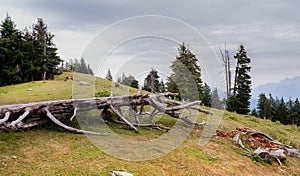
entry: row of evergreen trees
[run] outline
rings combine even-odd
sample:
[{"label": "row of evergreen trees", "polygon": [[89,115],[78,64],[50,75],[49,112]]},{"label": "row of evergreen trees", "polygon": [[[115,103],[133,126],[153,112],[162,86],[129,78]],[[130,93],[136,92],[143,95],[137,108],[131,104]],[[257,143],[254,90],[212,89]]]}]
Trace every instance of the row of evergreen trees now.
[{"label": "row of evergreen trees", "polygon": [[90,67],[90,65],[86,63],[85,59],[82,57],[80,60],[76,59],[70,59],[69,62],[63,63],[65,62],[62,62],[61,69],[61,71],[72,71],[80,73],[94,75],[93,71]]},{"label": "row of evergreen trees", "polygon": [[16,28],[16,24],[12,20],[8,13],[5,19],[0,26],[0,72],[0,86],[36,80],[44,80],[54,75],[55,74],[59,74],[57,67],[60,64],[61,60],[57,53],[57,49],[53,41],[54,35],[49,32],[47,26],[41,18],[37,18],[37,23],[33,24],[30,30],[26,28],[22,30]]},{"label": "row of evergreen trees", "polygon": [[257,112],[255,108],[252,111],[252,115],[257,117],[262,118],[268,119],[274,121],[278,121],[285,125],[289,124],[292,125],[296,125],[300,126],[300,103],[298,98],[296,98],[294,102],[291,98],[286,102],[282,96],[280,99],[278,97],[274,98],[270,93],[267,97],[264,92],[259,95],[259,98],[257,106]]},{"label": "row of evergreen trees", "polygon": [[[203,84],[201,77],[201,71],[200,67],[197,63],[196,55],[191,52],[184,43],[179,46],[178,51],[180,53],[176,57],[175,61],[172,62],[171,68],[173,72],[167,79],[167,84],[164,83],[163,79],[159,80],[160,78],[158,74],[158,71],[152,68],[145,78],[144,83],[142,89],[151,92],[156,93],[160,93],[168,91],[170,92],[179,93],[179,96],[173,98],[187,101],[202,100],[202,104],[206,106],[210,106],[221,109],[225,106],[221,102],[216,87],[212,92],[210,87],[206,84]],[[139,87],[138,82],[132,75],[126,77],[123,72],[122,78],[118,78],[118,82],[132,87]],[[110,70],[109,69],[105,78],[109,80],[113,80]]]},{"label": "row of evergreen trees", "polygon": [[135,88],[139,88],[139,85],[138,80],[136,80],[134,76],[131,75],[127,76],[123,73],[122,77],[118,78],[118,82],[125,85]]}]

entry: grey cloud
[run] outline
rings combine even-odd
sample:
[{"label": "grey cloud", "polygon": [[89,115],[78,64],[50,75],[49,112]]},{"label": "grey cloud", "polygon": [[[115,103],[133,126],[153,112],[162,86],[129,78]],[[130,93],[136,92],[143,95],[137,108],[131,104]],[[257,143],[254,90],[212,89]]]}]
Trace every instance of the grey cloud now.
[{"label": "grey cloud", "polygon": [[[276,80],[280,71],[283,76],[289,76],[288,74],[299,72],[297,67],[300,65],[298,58],[300,54],[300,13],[298,9],[300,5],[300,1],[265,0],[259,1],[224,0],[178,1],[169,0],[159,1],[149,1],[129,0],[119,1],[79,0],[53,0],[49,1],[35,0],[23,0],[18,2],[10,0],[3,0],[1,3],[2,7],[10,7],[14,9],[21,9],[34,17],[42,17],[48,20],[45,22],[54,29],[53,34],[57,31],[72,31],[69,35],[65,32],[64,40],[75,36],[76,31],[91,33],[95,33],[100,30],[109,25],[125,18],[150,14],[168,16],[178,19],[190,24],[206,36],[211,43],[213,48],[217,51],[219,46],[223,46],[225,41],[233,56],[239,44],[245,45],[249,55],[252,59],[253,68],[254,84],[258,84],[270,80],[267,74],[277,75],[271,79]],[[149,49],[155,49],[154,45],[163,48],[164,46],[156,42],[143,43],[137,44],[135,49],[142,51],[149,46]],[[139,30],[150,28],[146,21],[138,29],[127,27],[133,33]],[[133,51],[130,44],[117,54],[130,54],[129,51]],[[171,35],[181,35],[175,30],[170,28],[167,32]],[[181,42],[191,41],[191,36],[184,35]],[[107,36],[113,41],[117,36]],[[200,53],[199,59],[208,55]],[[98,46],[110,45],[110,43],[103,43]],[[83,44],[79,40],[75,45]],[[70,48],[76,48],[76,46],[71,46]],[[167,31],[157,31],[162,33]],[[67,53],[69,51],[59,51]],[[1,11],[5,10],[0,7]],[[59,39],[60,42],[65,42]],[[120,33],[117,35],[124,35]]]}]

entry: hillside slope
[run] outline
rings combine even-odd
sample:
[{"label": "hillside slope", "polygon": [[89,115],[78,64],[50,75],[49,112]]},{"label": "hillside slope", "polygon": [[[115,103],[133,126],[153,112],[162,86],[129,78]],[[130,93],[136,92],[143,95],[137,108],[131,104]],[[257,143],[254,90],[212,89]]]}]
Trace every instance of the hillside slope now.
[{"label": "hillside slope", "polygon": [[[153,160],[136,162],[123,160],[118,159],[106,154],[100,150],[89,141],[85,135],[74,134],[58,129],[53,130],[44,126],[19,132],[0,133],[0,175],[109,175],[109,170],[125,170],[136,175],[229,175],[300,175],[300,159],[289,157],[281,167],[275,162],[269,164],[258,162],[254,162],[253,158],[243,155],[243,150],[231,142],[220,138],[213,137],[207,145],[203,146],[199,146],[199,138],[203,129],[202,127],[195,127],[189,138],[181,145],[173,151],[160,158]],[[40,81],[4,87],[0,87],[0,104],[22,103],[36,101],[59,99],[69,99],[72,95],[72,81],[62,81],[68,73],[64,73],[52,81]],[[251,127],[266,133],[283,143],[294,146],[296,148],[300,148],[300,129],[293,126],[286,126],[266,120],[259,119],[246,115],[240,115],[225,111],[221,122],[219,126],[219,130],[232,130],[238,127]],[[142,129],[140,133],[136,133],[125,126],[121,125],[111,125],[114,131],[129,139],[144,140],[161,136],[163,132],[154,130]],[[97,77],[96,92],[110,91],[112,83]],[[124,87],[125,92],[118,92],[121,94],[128,92],[133,93],[137,92],[136,88],[128,90]],[[200,115],[199,120],[207,118],[205,115]]]}]

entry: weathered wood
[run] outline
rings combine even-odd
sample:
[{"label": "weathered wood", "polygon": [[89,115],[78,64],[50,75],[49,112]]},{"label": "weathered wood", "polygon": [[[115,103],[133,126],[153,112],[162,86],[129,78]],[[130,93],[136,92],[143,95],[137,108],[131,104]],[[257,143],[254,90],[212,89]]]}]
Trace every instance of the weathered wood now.
[{"label": "weathered wood", "polygon": [[[250,153],[254,154],[258,154],[264,161],[269,162],[270,162],[272,158],[275,158],[277,162],[281,165],[281,161],[286,159],[286,155],[292,156],[295,157],[300,158],[300,150],[294,149],[293,147],[283,144],[266,134],[250,128],[235,128],[237,129],[227,133],[226,132],[218,131],[217,129],[216,134],[219,136],[226,139],[232,139],[236,143],[242,148]],[[252,153],[250,149],[246,148],[241,139],[240,140],[240,135],[243,135],[243,138],[245,138],[245,142],[249,142],[247,143],[252,147],[257,147],[257,149]]]},{"label": "weathered wood", "polygon": [[96,132],[92,132],[78,129],[68,126],[64,124],[54,117],[48,109],[49,108],[44,108],[45,111],[50,120],[59,126],[69,131],[79,133],[91,134],[96,135],[106,135],[108,134],[104,134]]},{"label": "weathered wood", "polygon": [[74,117],[75,117],[77,113],[77,109],[79,108],[75,107],[74,110],[74,112],[71,118],[70,117],[70,121],[72,121]]},{"label": "weathered wood", "polygon": [[[188,115],[184,115],[178,111],[183,109],[196,110],[208,114],[212,114],[210,111],[203,110],[197,106],[201,101],[197,101],[184,104],[177,102],[165,99],[165,96],[178,95],[173,93],[160,93],[162,94],[142,95],[134,95],[110,97],[92,98],[73,99],[65,100],[55,100],[51,101],[35,102],[24,104],[17,104],[0,106],[0,129],[5,130],[17,130],[23,128],[28,128],[40,124],[40,122],[34,122],[32,117],[38,116],[39,121],[51,120],[52,121],[59,126],[67,130],[79,133],[84,133],[87,132],[67,126],[54,117],[55,114],[70,113],[74,113],[70,118],[70,122],[76,117],[77,111],[83,112],[97,109],[101,109],[105,111],[109,110],[117,115],[125,123],[134,130],[138,132],[137,128],[134,126],[149,126],[140,123],[140,115],[146,116],[149,115],[149,121],[152,121],[152,125],[154,128],[156,124],[152,120],[154,116],[160,113],[164,113],[181,120],[185,123],[189,125],[197,123],[191,121],[188,117]],[[133,115],[136,123],[134,124],[130,121],[126,115],[122,114],[121,107],[127,107],[129,111],[129,115]],[[150,113],[145,111],[144,106],[148,105],[152,106],[155,109]],[[24,122],[26,120],[30,120],[30,123]],[[138,112],[138,107],[140,107],[140,112]]]},{"label": "weathered wood", "polygon": [[11,128],[15,128],[15,126],[21,122],[21,121],[25,119],[30,112],[30,111],[27,107],[25,111],[17,120],[15,120],[10,123]]},{"label": "weathered wood", "polygon": [[[188,107],[188,109],[196,110],[197,111],[207,114],[213,115],[213,113],[211,111],[199,108],[200,107],[190,106],[192,107]],[[180,106],[181,104],[175,101],[169,100],[165,100],[165,103],[172,106]]]},{"label": "weathered wood", "polygon": [[129,126],[137,132],[138,132],[137,128],[130,122],[124,117],[122,115],[119,111],[114,108],[114,106],[110,105],[110,109],[116,114],[119,115],[117,116],[121,118],[119,119],[121,119]]},{"label": "weathered wood", "polygon": [[0,119],[0,125],[7,121],[9,118],[11,113],[8,111],[7,113],[6,111],[4,118],[2,119]]}]

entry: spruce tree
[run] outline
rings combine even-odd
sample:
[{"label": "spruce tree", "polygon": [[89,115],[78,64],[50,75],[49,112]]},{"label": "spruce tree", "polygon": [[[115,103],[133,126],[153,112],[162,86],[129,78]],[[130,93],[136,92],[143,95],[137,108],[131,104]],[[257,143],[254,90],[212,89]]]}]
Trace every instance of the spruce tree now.
[{"label": "spruce tree", "polygon": [[295,114],[294,103],[290,97],[289,100],[287,103],[287,107],[288,113],[286,114],[288,114],[284,122],[284,124],[291,124],[294,122],[292,121],[296,121],[294,119],[296,112]]},{"label": "spruce tree", "polygon": [[44,22],[42,18],[38,18],[36,24],[33,24],[33,34],[34,39],[38,41],[40,47],[42,48],[43,52],[42,56],[40,56],[40,62],[42,66],[40,69],[41,69],[42,73],[42,79],[44,80],[51,74],[58,74],[57,65],[59,65],[61,61],[60,57],[57,54],[57,50],[58,50],[55,46],[53,42],[54,35],[49,32],[47,26]]},{"label": "spruce tree", "polygon": [[271,117],[270,110],[270,105],[269,100],[266,96],[265,93],[261,93],[260,95],[259,93],[259,98],[257,106],[258,112],[258,117],[263,118],[269,118]]},{"label": "spruce tree", "polygon": [[220,109],[224,108],[222,106],[222,102],[220,101],[220,97],[219,97],[217,88],[216,88],[212,91],[211,102],[211,107],[213,108]]},{"label": "spruce tree", "polygon": [[158,78],[159,80],[159,77],[158,72],[154,69],[152,68],[151,70],[144,80],[144,84],[143,89],[147,91],[155,93],[160,92],[160,84]]},{"label": "spruce tree", "polygon": [[134,76],[130,75],[128,77],[123,73],[121,77],[117,78],[117,82],[122,84],[125,85],[135,88],[139,88],[139,84],[138,80],[136,80]]},{"label": "spruce tree", "polygon": [[198,62],[198,59],[197,59],[195,54],[194,54],[188,49],[184,43],[179,46],[178,51],[178,55],[171,65],[172,74],[167,78],[167,90],[170,92],[179,93],[179,98],[183,98],[186,100],[192,101],[197,100],[201,100],[202,98],[203,88],[201,76],[201,71],[200,67],[197,62]]},{"label": "spruce tree", "polygon": [[203,92],[202,103],[205,107],[206,106],[210,107],[212,103],[211,102],[212,98],[211,91],[210,87],[205,83],[204,82]]},{"label": "spruce tree", "polygon": [[251,92],[251,77],[249,73],[251,69],[250,64],[251,60],[250,59],[247,55],[247,53],[243,45],[240,45],[239,49],[234,58],[237,59],[237,64],[235,74],[235,81],[233,89],[233,96],[229,98],[227,106],[228,111],[234,111],[240,114],[247,114],[250,112],[249,108],[250,104]]},{"label": "spruce tree", "polygon": [[0,77],[3,79],[0,79],[0,85],[3,85],[19,83],[36,80],[40,80],[43,76],[44,79],[46,75],[44,72],[47,71],[48,75],[53,74],[58,74],[60,73],[57,68],[61,61],[57,54],[57,49],[53,43],[53,39],[54,35],[47,31],[46,25],[40,19],[38,23],[33,26],[32,32],[25,28],[25,30],[21,31],[17,29],[15,24],[7,14],[5,19],[0,26],[1,39],[0,40]]},{"label": "spruce tree", "polygon": [[279,103],[276,109],[277,112],[275,118],[274,116],[275,120],[277,120],[284,124],[288,124],[289,123],[286,118],[288,115],[288,110],[285,102],[282,96],[281,98],[278,103]]},{"label": "spruce tree", "polygon": [[292,125],[296,125],[300,126],[300,103],[298,98],[297,97],[294,103],[294,107],[293,109],[294,113],[293,113],[294,115],[292,119],[291,118],[291,123]]},{"label": "spruce tree", "polygon": [[278,107],[279,104],[276,103],[276,99],[273,98],[272,94],[269,94],[269,98],[270,110],[269,109],[270,113],[269,119],[273,121],[274,121],[278,120],[277,119],[273,117],[276,117],[276,111]]},{"label": "spruce tree", "polygon": [[109,68],[106,76],[106,79],[112,81],[113,79]]},{"label": "spruce tree", "polygon": [[12,38],[13,34],[15,34],[17,32],[16,25],[12,20],[10,16],[7,14],[5,19],[0,26],[0,31],[2,40],[4,38],[8,39]]},{"label": "spruce tree", "polygon": [[93,75],[94,75],[92,68],[91,70],[89,63],[87,69],[88,70],[88,74]]},{"label": "spruce tree", "polygon": [[257,117],[258,117],[258,114],[256,109],[254,109],[256,108],[252,109],[251,114],[252,116]]},{"label": "spruce tree", "polygon": [[166,92],[166,90],[165,85],[163,80],[162,78],[159,84],[159,92],[162,93]]}]

